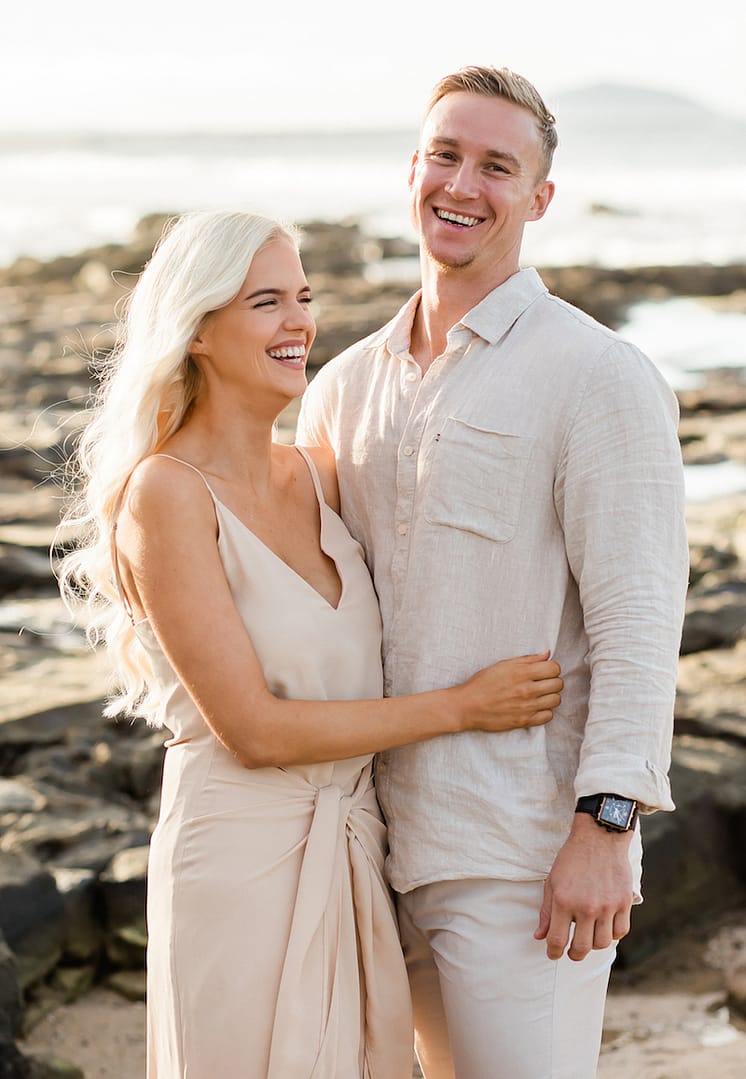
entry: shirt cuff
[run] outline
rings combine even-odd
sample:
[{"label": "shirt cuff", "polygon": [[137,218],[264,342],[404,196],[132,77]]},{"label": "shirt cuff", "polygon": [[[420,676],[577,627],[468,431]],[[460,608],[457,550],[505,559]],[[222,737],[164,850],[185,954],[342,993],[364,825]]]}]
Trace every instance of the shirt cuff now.
[{"label": "shirt cuff", "polygon": [[575,798],[602,793],[614,793],[637,801],[640,813],[650,813],[656,811],[672,811],[676,808],[672,798],[669,777],[649,759],[631,755],[626,756],[617,754],[607,755],[598,754],[582,761],[575,780]]}]

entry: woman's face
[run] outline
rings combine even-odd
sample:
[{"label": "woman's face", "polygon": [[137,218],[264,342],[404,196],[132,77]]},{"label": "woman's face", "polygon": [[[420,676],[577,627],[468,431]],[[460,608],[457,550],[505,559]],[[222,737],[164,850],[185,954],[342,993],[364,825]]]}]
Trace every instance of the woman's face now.
[{"label": "woman's face", "polygon": [[306,386],[306,361],[316,333],[315,323],[310,311],[311,295],[298,252],[292,242],[283,237],[271,241],[256,254],[239,293],[231,302],[208,316],[193,341],[190,352],[197,360],[208,385],[214,380],[239,392],[249,389],[251,399],[259,403],[264,392],[273,398],[291,399],[302,394]]}]

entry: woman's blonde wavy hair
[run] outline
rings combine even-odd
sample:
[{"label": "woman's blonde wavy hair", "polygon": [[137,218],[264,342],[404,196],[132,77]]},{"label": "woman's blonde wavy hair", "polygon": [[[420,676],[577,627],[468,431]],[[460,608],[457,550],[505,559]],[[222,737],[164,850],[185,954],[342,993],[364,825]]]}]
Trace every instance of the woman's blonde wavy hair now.
[{"label": "woman's blonde wavy hair", "polygon": [[61,593],[68,609],[84,623],[89,641],[94,645],[106,643],[118,684],[107,705],[105,715],[144,715],[154,721],[153,673],[118,587],[114,555],[115,522],[123,493],[134,468],[157,449],[182,426],[199,391],[201,373],[189,353],[190,344],[207,315],[229,303],[238,293],[256,253],[272,240],[283,237],[300,246],[297,228],[258,215],[239,212],[193,212],[169,221],[134,289],[125,303],[114,349],[104,361],[96,364],[99,386],[89,409],[89,418],[67,468],[66,483],[72,490],[72,504],[63,518],[55,548],[64,552],[56,568]]}]

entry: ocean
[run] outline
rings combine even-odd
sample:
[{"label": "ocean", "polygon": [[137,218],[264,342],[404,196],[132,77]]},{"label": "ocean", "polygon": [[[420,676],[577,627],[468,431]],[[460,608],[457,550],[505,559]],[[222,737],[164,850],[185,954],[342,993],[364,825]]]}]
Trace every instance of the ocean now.
[{"label": "ocean", "polygon": [[[298,221],[358,217],[374,235],[414,237],[408,220],[407,179],[416,131],[319,132],[266,134],[0,134],[0,266],[22,255],[47,258],[100,243],[127,240],[140,216],[150,212],[219,207],[249,209]],[[746,120],[713,114],[692,103],[663,94],[608,87],[565,95],[557,111],[560,143],[553,172],[558,191],[544,221],[527,226],[523,260],[536,265],[596,264],[605,266],[746,261]]]},{"label": "ocean", "polygon": [[[241,133],[0,135],[0,266],[24,255],[45,259],[103,243],[128,241],[139,218],[150,212],[208,208],[243,208],[295,221],[357,219],[372,236],[415,238],[408,217],[407,180],[416,131]],[[617,266],[746,262],[746,119],[717,115],[681,98],[620,87],[567,94],[556,111],[560,141],[552,175],[558,190],[544,220],[527,225],[523,249],[523,264]],[[637,306],[622,330],[652,357],[676,389],[696,384],[706,367],[746,366],[746,313],[717,314],[694,299]],[[690,498],[711,497],[717,466],[707,466],[708,472],[689,469]],[[718,473],[723,489],[746,489],[746,470],[737,465]],[[417,260],[405,260],[394,267],[398,276],[417,278]]]}]

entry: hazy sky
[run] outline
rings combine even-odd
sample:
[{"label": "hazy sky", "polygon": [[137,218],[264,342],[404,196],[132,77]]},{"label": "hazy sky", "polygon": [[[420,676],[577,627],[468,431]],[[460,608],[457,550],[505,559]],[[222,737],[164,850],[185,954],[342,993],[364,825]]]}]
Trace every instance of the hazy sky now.
[{"label": "hazy sky", "polygon": [[120,5],[101,0],[68,0],[53,7],[50,0],[25,4],[14,1],[4,5],[0,34],[0,132],[53,129],[253,130],[416,126],[431,85],[442,75],[467,63],[486,63],[511,67],[535,82],[551,107],[554,93],[602,81],[623,82],[676,92],[719,110],[746,116],[746,5],[743,0],[707,0],[691,10],[679,0],[472,0],[460,3],[420,0],[319,0],[303,3],[290,0],[206,0],[176,4],[163,0],[128,0]]}]

